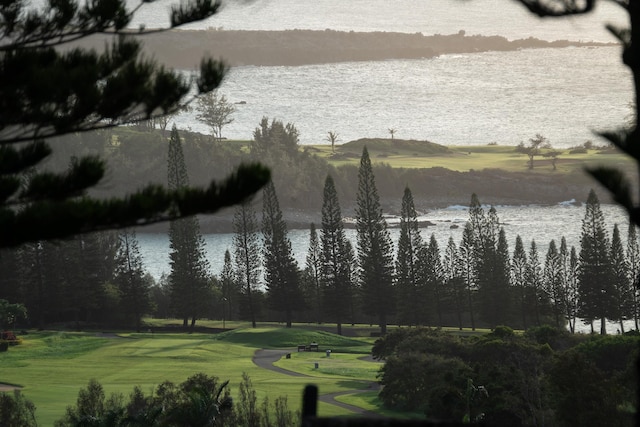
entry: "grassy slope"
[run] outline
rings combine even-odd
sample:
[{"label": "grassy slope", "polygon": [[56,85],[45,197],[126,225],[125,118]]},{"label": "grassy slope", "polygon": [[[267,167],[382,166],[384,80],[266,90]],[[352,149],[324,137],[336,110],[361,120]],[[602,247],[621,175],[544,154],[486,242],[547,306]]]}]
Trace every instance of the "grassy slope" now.
[{"label": "grassy slope", "polygon": [[[528,157],[524,154],[516,152],[514,146],[451,146],[447,147],[426,141],[378,139],[361,139],[336,146],[334,155],[329,145],[316,145],[309,148],[311,152],[325,158],[331,163],[337,166],[347,164],[358,165],[363,145],[367,146],[372,162],[383,162],[393,167],[404,168],[422,168],[441,167],[457,171],[492,169],[500,169],[511,172],[523,172],[527,170]],[[571,154],[568,150],[562,150],[557,162],[557,173],[574,173],[581,170],[586,166],[600,165],[630,167],[632,163],[620,152],[591,150],[583,154]],[[545,173],[552,171],[551,160],[537,155],[534,164],[534,172]]]},{"label": "grassy slope", "polygon": [[[365,380],[374,380],[376,365],[356,358],[370,352],[371,344],[370,340],[341,337],[321,331],[307,331],[303,329],[259,328],[234,330],[220,334],[128,334],[117,337],[97,337],[93,334],[54,332],[38,332],[25,336],[24,344],[2,354],[2,374],[0,381],[23,386],[23,394],[36,404],[40,425],[51,425],[63,415],[66,406],[75,402],[78,390],[86,385],[91,378],[97,378],[105,388],[107,394],[116,391],[128,395],[134,386],[139,385],[146,393],[166,379],[178,383],[199,371],[230,380],[232,394],[236,396],[243,371],[248,373],[260,399],[267,395],[272,399],[279,395],[287,395],[290,408],[299,409],[303,387],[310,382],[317,384],[322,394],[356,388],[365,387]],[[312,341],[318,341],[323,349],[330,345],[334,353],[331,358],[323,361],[321,370],[313,372],[311,368],[318,356],[326,359],[325,353],[293,353],[288,367],[307,373],[315,378],[292,377],[261,369],[252,363],[251,357],[257,348],[286,348]],[[319,414],[325,416],[352,414],[332,405],[319,404]]]}]

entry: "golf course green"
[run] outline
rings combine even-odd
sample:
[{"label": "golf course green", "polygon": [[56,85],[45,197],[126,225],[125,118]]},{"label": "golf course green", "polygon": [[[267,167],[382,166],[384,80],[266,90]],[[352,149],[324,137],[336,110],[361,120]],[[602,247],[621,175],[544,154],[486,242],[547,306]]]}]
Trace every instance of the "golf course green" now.
[{"label": "golf course green", "polygon": [[[199,372],[230,381],[231,395],[236,396],[243,372],[248,374],[260,400],[266,395],[271,400],[283,395],[287,397],[290,409],[300,409],[304,385],[312,383],[319,387],[320,395],[336,394],[336,400],[360,407],[364,410],[385,413],[378,405],[376,394],[372,389],[380,364],[368,358],[373,342],[371,338],[347,337],[307,328],[259,327],[254,329],[241,325],[235,329],[216,334],[200,333],[139,333],[32,331],[22,336],[23,343],[0,354],[2,369],[0,382],[19,387],[24,396],[37,406],[36,414],[40,425],[51,425],[63,415],[66,407],[75,403],[79,389],[84,388],[93,377],[103,385],[106,393],[119,392],[127,396],[137,384],[145,393],[166,380],[178,383]],[[290,358],[282,357],[273,364],[287,373],[261,368],[253,360],[255,353],[262,349],[279,349],[278,356],[290,353]],[[357,415],[354,411],[320,400],[317,413],[322,416]],[[297,351],[297,345],[312,343],[319,343],[319,351]],[[350,395],[357,390],[365,390],[362,396]]]}]

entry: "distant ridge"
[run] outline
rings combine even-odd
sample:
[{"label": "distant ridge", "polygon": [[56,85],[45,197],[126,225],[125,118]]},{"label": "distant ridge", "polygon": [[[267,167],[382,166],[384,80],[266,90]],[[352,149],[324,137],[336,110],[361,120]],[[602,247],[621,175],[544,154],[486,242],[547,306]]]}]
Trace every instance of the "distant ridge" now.
[{"label": "distant ridge", "polygon": [[[576,42],[566,40],[548,41],[532,38],[513,40],[500,36],[467,35],[464,31],[449,35],[430,35],[389,32],[351,32],[328,30],[323,31],[303,30],[267,31],[223,30],[214,29],[210,30],[176,30],[155,34],[144,39],[144,48],[161,62],[174,68],[191,69],[196,67],[202,56],[222,57],[231,65],[290,66],[359,61],[377,61],[395,59],[415,59],[430,58],[445,54],[497,51],[512,51],[521,49],[610,46],[616,43]],[[104,47],[104,37],[97,36],[81,44],[99,49]]]}]

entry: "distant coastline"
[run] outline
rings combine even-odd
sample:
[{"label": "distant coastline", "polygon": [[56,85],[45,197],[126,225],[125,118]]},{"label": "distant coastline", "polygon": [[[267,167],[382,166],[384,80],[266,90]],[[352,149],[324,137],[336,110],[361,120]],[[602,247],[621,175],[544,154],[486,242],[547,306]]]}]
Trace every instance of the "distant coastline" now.
[{"label": "distant coastline", "polygon": [[[274,31],[216,30],[174,30],[143,38],[144,48],[157,60],[171,67],[183,69],[195,69],[203,56],[222,58],[232,66],[252,65],[257,66],[294,66],[357,61],[378,61],[396,59],[411,59],[430,58],[445,54],[486,52],[491,51],[512,51],[521,49],[614,46],[616,43],[580,42],[566,40],[548,41],[532,38],[512,40],[499,36],[468,35],[463,31],[449,35],[430,35],[387,32],[359,32],[299,30]],[[104,46],[104,39],[95,38],[88,43],[97,48]]]}]

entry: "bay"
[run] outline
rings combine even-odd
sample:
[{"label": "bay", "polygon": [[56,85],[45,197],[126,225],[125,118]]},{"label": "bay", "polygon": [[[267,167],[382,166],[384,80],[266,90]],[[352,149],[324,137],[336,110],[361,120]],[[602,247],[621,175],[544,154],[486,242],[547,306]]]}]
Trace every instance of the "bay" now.
[{"label": "bay", "polygon": [[[605,143],[594,132],[624,125],[633,96],[631,75],[620,62],[620,47],[533,49],[510,52],[488,52],[472,54],[448,55],[430,59],[357,62],[291,67],[237,67],[232,69],[218,91],[237,105],[233,123],[223,128],[223,136],[233,139],[250,139],[263,116],[294,124],[299,131],[301,144],[325,144],[328,131],[338,132],[340,143],[362,138],[389,138],[388,128],[395,128],[397,138],[425,140],[445,145],[518,145],[539,133],[547,137],[554,147],[565,148],[580,145],[590,139],[598,145]],[[196,111],[175,118],[178,126],[209,134],[209,129],[195,119]]]}]

